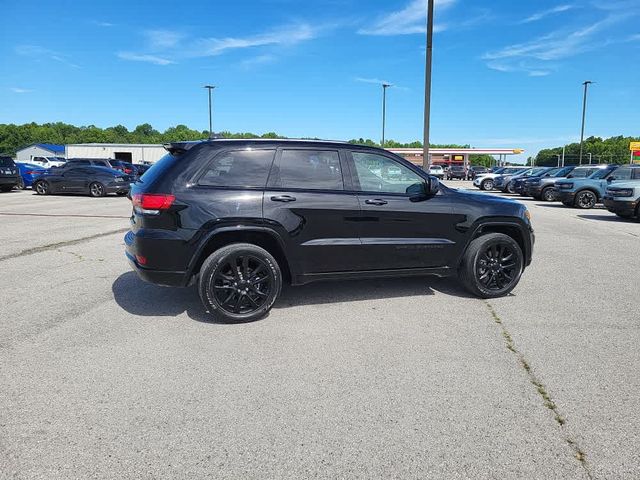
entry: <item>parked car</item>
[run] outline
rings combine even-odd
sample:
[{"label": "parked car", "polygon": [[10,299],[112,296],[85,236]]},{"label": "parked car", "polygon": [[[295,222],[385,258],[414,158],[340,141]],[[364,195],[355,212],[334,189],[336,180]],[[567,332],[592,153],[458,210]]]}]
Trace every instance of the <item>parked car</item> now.
[{"label": "parked car", "polygon": [[591,209],[598,203],[602,201],[606,189],[609,184],[640,178],[640,165],[634,166],[625,166],[609,165],[608,168],[604,168],[597,171],[585,179],[567,179],[556,182],[555,187],[558,193],[558,199],[566,206],[571,206],[583,209]]},{"label": "parked car", "polygon": [[18,183],[19,176],[18,169],[12,158],[7,156],[0,156],[0,191],[5,192],[11,191]]},{"label": "parked car", "polygon": [[561,167],[560,171],[553,175],[545,177],[530,179],[525,182],[525,195],[530,196],[537,200],[551,201],[555,201],[557,196],[557,192],[555,188],[555,183],[559,180],[566,178],[585,178],[602,168],[606,168],[606,165],[588,165],[586,166],[569,166]]},{"label": "parked car", "polygon": [[72,158],[68,159],[66,163],[56,168],[59,169],[64,169],[75,168],[85,166],[96,166],[108,168],[114,168],[110,163],[111,159],[89,158]]},{"label": "parked car", "polygon": [[546,167],[539,167],[537,168],[528,168],[516,173],[510,172],[501,174],[495,177],[494,182],[494,189],[500,190],[504,193],[516,193],[513,189],[513,184],[510,182],[515,178],[529,177],[538,171]]},{"label": "parked car", "polygon": [[615,185],[609,185],[606,189],[603,199],[603,203],[607,210],[622,218],[629,219],[634,218],[640,221],[640,174],[640,169],[635,169],[634,180],[616,182]]},{"label": "parked car", "polygon": [[469,170],[469,177],[472,181],[473,180],[479,175],[489,173],[492,171],[489,168],[481,166],[471,166]]},{"label": "parked car", "polygon": [[526,167],[513,167],[502,167],[491,173],[481,174],[483,175],[477,175],[473,182],[473,185],[482,190],[491,190],[494,188],[494,184],[495,180],[498,175],[509,174],[516,174],[527,169]]},{"label": "parked car", "polygon": [[16,165],[19,170],[19,175],[18,182],[16,186],[19,189],[23,190],[28,187],[32,186],[34,179],[48,170],[43,167],[34,164],[24,163],[17,163]]},{"label": "parked car", "polygon": [[513,192],[524,196],[526,189],[526,183],[528,180],[532,180],[541,178],[550,177],[560,172],[563,169],[560,167],[544,167],[544,169],[540,169],[536,171],[536,172],[529,176],[518,176],[512,179],[512,186]]},{"label": "parked car", "polygon": [[[505,295],[515,287],[524,268],[530,264],[534,237],[526,206],[508,199],[488,197],[448,188],[417,166],[386,150],[337,142],[286,140],[212,140],[200,142],[180,142],[167,145],[169,153],[153,166],[131,189],[133,211],[131,230],[125,236],[126,254],[133,268],[142,279],[161,285],[186,286],[197,281],[200,296],[207,311],[226,321],[250,321],[267,313],[278,297],[284,281],[297,285],[319,280],[431,274],[449,276],[458,274],[463,285],[472,293],[485,299]],[[399,177],[384,178],[381,171],[400,170]],[[466,228],[459,228],[462,217]]]},{"label": "parked car", "polygon": [[465,167],[460,165],[451,165],[447,171],[446,176],[449,180],[455,179],[466,180],[467,178],[467,172]]},{"label": "parked car", "polygon": [[129,191],[131,177],[113,169],[99,166],[74,166],[69,168],[50,170],[36,178],[33,183],[33,188],[37,194],[42,195],[67,193],[89,195],[93,197],[103,197],[110,193],[114,193],[118,195],[126,195]]},{"label": "parked car", "polygon": [[46,168],[58,167],[63,166],[66,162],[65,158],[59,157],[48,157],[36,156],[31,159],[28,163],[37,165]]},{"label": "parked car", "polygon": [[430,176],[431,175],[434,176],[441,180],[444,179],[445,172],[443,167],[440,165],[431,165],[428,172]]},{"label": "parked car", "polygon": [[137,175],[137,171],[136,167],[131,163],[120,160],[108,160],[112,168],[122,171],[128,175]]}]

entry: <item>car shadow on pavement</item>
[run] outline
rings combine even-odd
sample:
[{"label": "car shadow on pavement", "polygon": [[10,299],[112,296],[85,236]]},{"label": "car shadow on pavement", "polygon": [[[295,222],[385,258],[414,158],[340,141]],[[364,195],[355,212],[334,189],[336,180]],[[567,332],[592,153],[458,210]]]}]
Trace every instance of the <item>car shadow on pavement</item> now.
[{"label": "car shadow on pavement", "polygon": [[[426,277],[412,277],[324,282],[317,282],[297,287],[285,286],[280,297],[274,305],[273,310],[309,305],[313,305],[416,296],[430,296],[438,293],[466,298],[475,298],[464,290],[454,278]],[[196,287],[181,288],[161,287],[141,281],[134,272],[126,272],[118,277],[112,284],[112,290],[116,303],[124,310],[132,315],[158,317],[172,317],[185,313],[192,319],[196,321],[215,324],[216,320],[203,309]]]},{"label": "car shadow on pavement", "polygon": [[588,220],[606,221],[618,223],[634,223],[634,219],[625,219],[618,216],[614,214],[606,215],[602,215],[598,214],[588,215],[583,214],[581,215],[577,215],[577,217]]}]

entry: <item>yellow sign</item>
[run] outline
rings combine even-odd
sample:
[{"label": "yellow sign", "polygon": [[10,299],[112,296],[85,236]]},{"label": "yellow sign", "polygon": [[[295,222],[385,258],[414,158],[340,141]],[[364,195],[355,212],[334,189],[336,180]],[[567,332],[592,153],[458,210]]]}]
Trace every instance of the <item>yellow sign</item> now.
[{"label": "yellow sign", "polygon": [[522,149],[513,149],[513,153],[516,154],[520,154],[524,152],[524,150]]},{"label": "yellow sign", "polygon": [[630,142],[630,151],[640,151],[640,142]]}]

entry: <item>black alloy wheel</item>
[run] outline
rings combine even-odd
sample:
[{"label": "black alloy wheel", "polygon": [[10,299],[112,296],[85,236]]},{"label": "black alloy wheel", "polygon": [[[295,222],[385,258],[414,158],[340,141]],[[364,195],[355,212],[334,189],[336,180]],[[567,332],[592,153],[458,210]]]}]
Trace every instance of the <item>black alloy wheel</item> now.
[{"label": "black alloy wheel", "polygon": [[575,206],[581,209],[591,209],[596,205],[597,201],[597,197],[595,193],[589,190],[585,190],[580,192],[576,195],[575,202]]},{"label": "black alloy wheel", "polygon": [[36,193],[36,194],[41,195],[45,195],[49,194],[49,186],[47,182],[45,181],[39,181],[34,185]]},{"label": "black alloy wheel", "polygon": [[469,291],[482,298],[494,298],[508,294],[518,284],[524,265],[524,260],[521,248],[513,238],[501,233],[490,233],[473,240],[465,253],[460,271],[460,277],[464,285]]},{"label": "black alloy wheel", "polygon": [[225,321],[250,321],[260,318],[271,309],[280,292],[282,284],[282,276],[277,262],[269,252],[255,245],[247,244],[233,244],[222,248],[213,253],[205,262],[201,270],[200,283],[200,296],[208,312],[215,314]]},{"label": "black alloy wheel", "polygon": [[98,182],[94,182],[90,184],[89,189],[90,196],[95,197],[104,197],[106,194],[105,186]]}]

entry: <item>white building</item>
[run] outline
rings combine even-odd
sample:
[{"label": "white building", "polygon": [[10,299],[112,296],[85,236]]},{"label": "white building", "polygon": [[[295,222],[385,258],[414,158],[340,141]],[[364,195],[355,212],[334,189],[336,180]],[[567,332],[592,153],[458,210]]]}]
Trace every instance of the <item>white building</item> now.
[{"label": "white building", "polygon": [[162,144],[118,144],[88,143],[86,144],[70,144],[65,146],[65,156],[67,159],[76,158],[102,158],[117,159],[137,164],[146,163],[150,164],[154,163],[167,153]]},{"label": "white building", "polygon": [[16,152],[16,161],[19,163],[28,163],[36,157],[63,157],[65,152],[65,147],[62,145],[42,143],[38,143],[36,144],[32,144]]}]

